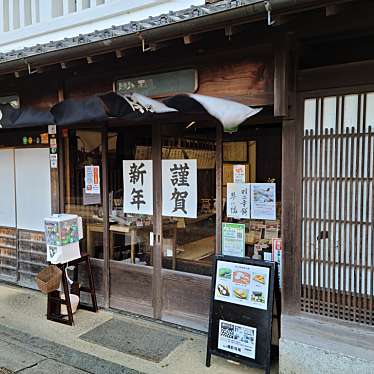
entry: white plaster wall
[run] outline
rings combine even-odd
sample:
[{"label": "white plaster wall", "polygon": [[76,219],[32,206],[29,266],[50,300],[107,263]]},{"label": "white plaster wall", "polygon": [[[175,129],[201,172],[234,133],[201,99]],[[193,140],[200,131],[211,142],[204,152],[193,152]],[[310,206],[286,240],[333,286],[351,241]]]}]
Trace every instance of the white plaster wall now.
[{"label": "white plaster wall", "polygon": [[[64,39],[66,37],[72,37],[111,27],[113,25],[117,26],[131,22],[145,19],[151,16],[157,16],[161,14],[166,14],[170,11],[182,10],[194,6],[202,5],[206,2],[203,0],[124,0],[115,1],[114,0],[107,4],[98,6],[92,9],[85,9],[78,12],[54,18],[50,18],[46,21],[27,26],[14,30],[6,32],[0,32],[0,52],[6,52],[36,45]],[[52,0],[39,0],[42,8],[44,3]]]}]

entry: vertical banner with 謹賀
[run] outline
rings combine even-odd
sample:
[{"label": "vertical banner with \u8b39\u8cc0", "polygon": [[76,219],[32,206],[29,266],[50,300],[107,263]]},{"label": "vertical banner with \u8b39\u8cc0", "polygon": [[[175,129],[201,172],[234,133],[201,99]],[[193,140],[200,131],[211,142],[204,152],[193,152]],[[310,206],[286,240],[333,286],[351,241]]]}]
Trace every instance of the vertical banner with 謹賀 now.
[{"label": "vertical banner with \u8b39\u8cc0", "polygon": [[183,159],[179,160],[162,160],[162,215],[175,217],[196,218],[197,216],[197,160],[188,160]]},{"label": "vertical banner with \u8b39\u8cc0", "polygon": [[152,215],[153,213],[153,181],[152,160],[124,160],[123,163],[124,198],[123,209],[124,207],[124,213]]}]

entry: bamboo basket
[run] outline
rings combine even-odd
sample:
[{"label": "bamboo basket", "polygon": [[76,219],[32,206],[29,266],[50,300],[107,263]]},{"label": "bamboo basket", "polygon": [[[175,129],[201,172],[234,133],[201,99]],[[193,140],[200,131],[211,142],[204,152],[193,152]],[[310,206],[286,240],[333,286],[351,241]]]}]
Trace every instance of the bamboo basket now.
[{"label": "bamboo basket", "polygon": [[60,285],[62,276],[62,272],[58,267],[54,265],[50,265],[37,274],[36,279],[37,284],[40,291],[46,294],[47,294],[58,289]]}]

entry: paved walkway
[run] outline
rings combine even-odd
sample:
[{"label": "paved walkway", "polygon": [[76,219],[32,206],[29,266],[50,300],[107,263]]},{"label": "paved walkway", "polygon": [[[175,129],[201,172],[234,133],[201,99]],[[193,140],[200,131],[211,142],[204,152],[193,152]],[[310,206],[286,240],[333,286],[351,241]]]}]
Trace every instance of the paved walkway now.
[{"label": "paved walkway", "polygon": [[[96,314],[80,310],[75,316],[75,327],[67,326],[46,320],[46,297],[38,292],[6,285],[0,283],[0,374],[6,374],[14,372],[29,374],[69,374],[93,373],[156,374],[162,373],[169,374],[198,374],[202,373],[227,374],[258,374],[264,371],[250,368],[232,363],[217,357],[212,357],[212,368],[205,368],[206,335],[188,331],[165,324],[103,310]],[[183,338],[183,342],[176,347],[172,352],[158,363],[112,349],[82,339],[79,337],[114,319],[155,330],[160,330],[164,335],[171,334],[177,335]],[[273,368],[272,374],[278,372],[277,368]]]}]

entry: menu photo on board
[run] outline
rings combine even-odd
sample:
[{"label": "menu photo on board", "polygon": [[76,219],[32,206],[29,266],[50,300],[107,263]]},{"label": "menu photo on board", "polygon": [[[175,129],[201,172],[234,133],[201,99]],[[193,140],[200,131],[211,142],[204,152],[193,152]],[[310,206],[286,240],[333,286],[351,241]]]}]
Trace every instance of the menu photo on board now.
[{"label": "menu photo on board", "polygon": [[214,299],[220,301],[251,307],[264,310],[267,310],[269,287],[269,268],[254,265],[235,263],[219,260],[217,262],[215,292]]}]

